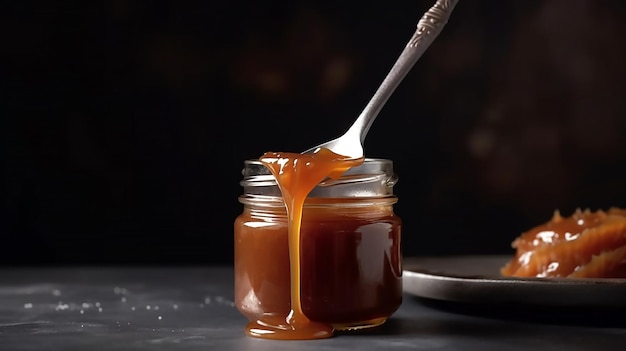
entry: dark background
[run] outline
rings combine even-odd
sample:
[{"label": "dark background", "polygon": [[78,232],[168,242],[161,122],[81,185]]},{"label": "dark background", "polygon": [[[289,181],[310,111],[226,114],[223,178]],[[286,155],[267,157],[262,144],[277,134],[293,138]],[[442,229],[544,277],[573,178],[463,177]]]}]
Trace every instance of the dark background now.
[{"label": "dark background", "polygon": [[[139,2],[119,0],[115,1],[49,2],[16,1],[0,4],[0,30],[2,38],[1,102],[3,119],[5,208],[1,222],[0,264],[89,264],[216,263],[229,264],[232,260],[232,226],[242,207],[237,201],[242,161],[269,151],[299,151],[342,134],[366,104],[413,33],[418,19],[435,1],[340,2],[322,1]],[[364,146],[367,156],[393,159],[400,180],[395,190],[400,199],[395,211],[404,219],[403,244],[404,255],[430,255],[510,253],[510,241],[524,230],[549,219],[556,208],[566,215],[578,207],[596,209],[626,206],[626,99],[626,47],[623,42],[626,16],[624,1],[562,0],[539,1],[461,0],[447,26],[393,95],[370,130]]]}]

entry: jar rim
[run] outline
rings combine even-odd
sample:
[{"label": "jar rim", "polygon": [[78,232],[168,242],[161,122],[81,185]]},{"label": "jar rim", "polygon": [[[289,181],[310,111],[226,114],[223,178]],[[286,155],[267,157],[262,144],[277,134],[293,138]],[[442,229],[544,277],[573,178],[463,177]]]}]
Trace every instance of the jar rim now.
[{"label": "jar rim", "polygon": [[[357,197],[343,198],[338,201],[334,201],[331,199],[316,197],[307,197],[307,199],[302,206],[305,208],[358,208],[369,208],[373,206],[389,206],[397,203],[398,199],[395,195],[386,195],[388,196],[374,197]],[[278,196],[258,195],[252,195],[248,194],[239,196],[239,202],[245,205],[253,206],[261,208],[285,208],[285,204],[282,198]]]},{"label": "jar rim", "polygon": [[[337,179],[324,179],[312,190],[309,196],[314,197],[372,197],[393,195],[393,187],[397,182],[398,178],[393,169],[393,161],[385,158],[366,158],[362,164],[349,169]],[[244,194],[280,196],[280,191],[274,177],[269,168],[257,159],[246,159],[244,163],[240,185],[244,188]]]}]

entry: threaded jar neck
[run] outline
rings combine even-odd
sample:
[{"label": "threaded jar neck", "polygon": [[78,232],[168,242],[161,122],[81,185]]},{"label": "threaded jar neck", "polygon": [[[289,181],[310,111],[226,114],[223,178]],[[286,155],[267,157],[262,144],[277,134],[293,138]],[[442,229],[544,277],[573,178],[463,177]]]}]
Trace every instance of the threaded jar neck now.
[{"label": "threaded jar neck", "polygon": [[[347,171],[337,179],[328,178],[319,183],[309,194],[308,198],[381,198],[390,197],[395,198],[392,187],[397,183],[398,178],[393,169],[393,161],[386,159],[366,158],[362,164]],[[242,172],[243,178],[240,183],[243,188],[242,198],[253,197],[262,201],[273,202],[275,197],[281,197],[281,193],[274,177],[268,168],[258,160],[245,160]]]}]

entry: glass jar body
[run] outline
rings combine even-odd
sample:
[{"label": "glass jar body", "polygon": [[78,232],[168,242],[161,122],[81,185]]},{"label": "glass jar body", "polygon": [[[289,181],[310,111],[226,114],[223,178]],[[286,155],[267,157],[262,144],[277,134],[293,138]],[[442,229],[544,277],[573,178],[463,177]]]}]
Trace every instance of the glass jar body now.
[{"label": "glass jar body", "polygon": [[[356,329],[381,324],[397,310],[402,300],[401,220],[393,211],[394,196],[360,198],[309,198],[304,206],[300,233],[301,247],[301,286],[300,298],[303,312],[311,320],[331,324],[337,329]],[[239,311],[251,320],[256,320],[265,315],[287,315],[290,310],[290,274],[287,215],[281,198],[269,196],[252,197],[248,196],[244,202],[243,212],[235,219],[234,232],[235,304]]]}]

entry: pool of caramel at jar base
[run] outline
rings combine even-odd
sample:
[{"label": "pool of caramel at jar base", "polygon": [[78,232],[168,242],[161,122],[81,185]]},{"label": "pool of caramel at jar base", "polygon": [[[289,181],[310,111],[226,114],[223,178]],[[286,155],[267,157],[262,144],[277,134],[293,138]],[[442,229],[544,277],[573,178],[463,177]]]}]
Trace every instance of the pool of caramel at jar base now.
[{"label": "pool of caramel at jar base", "polygon": [[[379,194],[380,188],[370,197],[309,198],[304,206],[301,230],[301,306],[306,316],[313,321],[331,324],[336,329],[353,329],[374,326],[382,323],[398,309],[402,301],[402,275],[400,241],[402,224],[400,218],[393,213],[393,205],[398,199],[389,193]],[[287,216],[279,197],[269,201],[272,196],[248,196],[244,202],[244,211],[235,221],[235,303],[240,312],[251,320],[256,320],[265,315],[287,315],[290,311],[290,282]]]}]

